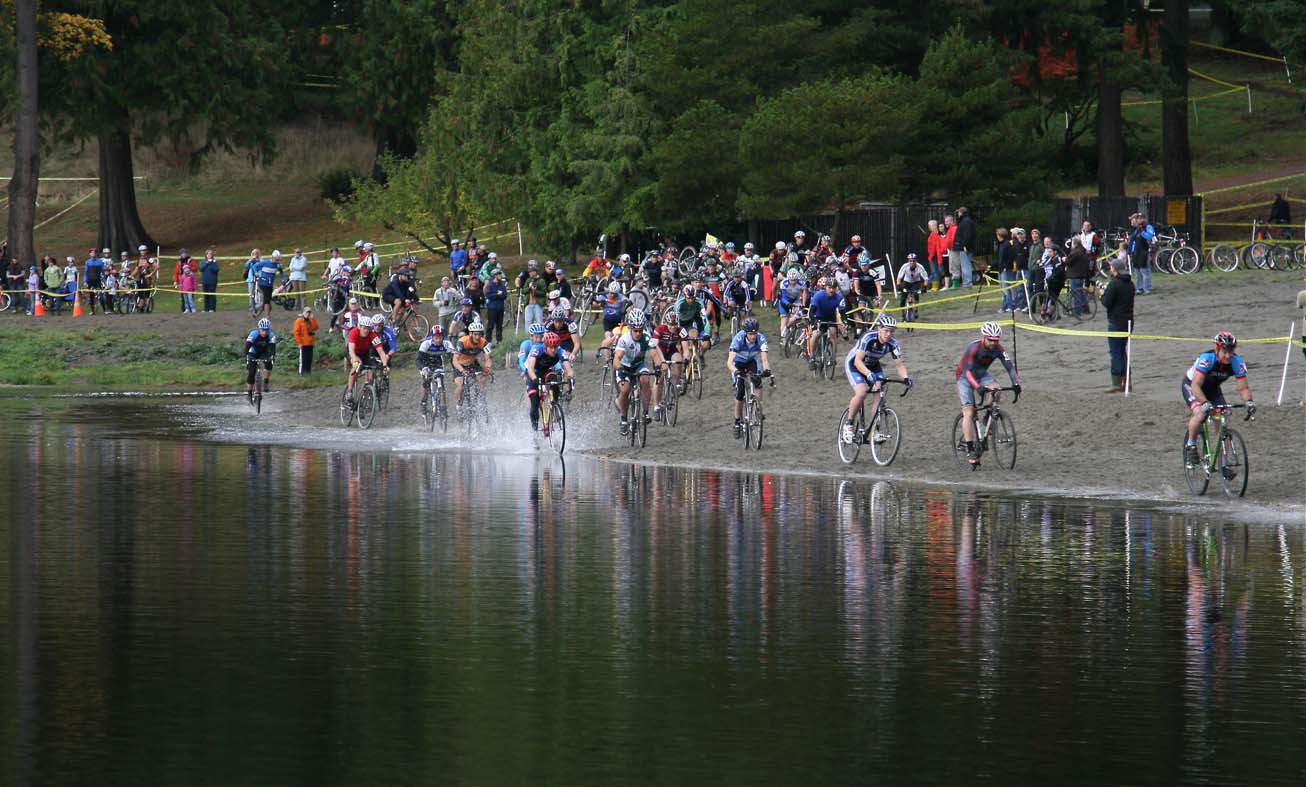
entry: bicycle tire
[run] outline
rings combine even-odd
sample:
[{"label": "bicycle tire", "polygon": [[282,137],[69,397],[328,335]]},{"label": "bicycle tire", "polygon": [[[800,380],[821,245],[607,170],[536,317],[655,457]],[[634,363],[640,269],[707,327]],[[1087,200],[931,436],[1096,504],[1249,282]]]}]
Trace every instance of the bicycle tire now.
[{"label": "bicycle tire", "polygon": [[423,315],[414,312],[405,320],[405,332],[410,341],[416,343],[422,341],[429,331],[430,323],[428,319]]},{"label": "bicycle tire", "polygon": [[578,333],[581,338],[584,337],[593,321],[590,307],[590,303],[587,299],[582,305],[580,310],[581,315],[578,321]]},{"label": "bicycle tire", "polygon": [[443,382],[437,382],[435,388],[435,395],[433,400],[435,416],[439,419],[442,432],[448,432],[448,427],[449,413],[447,405],[447,392]]},{"label": "bicycle tire", "polygon": [[634,447],[638,439],[638,430],[644,425],[638,411],[639,396],[635,382],[631,381],[630,385],[631,389],[628,395],[626,410],[627,426],[627,436],[630,446]]},{"label": "bicycle tire", "polygon": [[615,376],[610,364],[600,361],[601,366],[600,373],[600,399],[604,402],[610,402],[613,398],[613,393],[615,386],[614,380]]},{"label": "bicycle tire", "polygon": [[548,441],[551,448],[557,455],[562,456],[564,452],[566,443],[566,427],[565,416],[562,406],[556,401],[550,401],[548,413]]},{"label": "bicycle tire", "polygon": [[635,308],[646,312],[650,301],[648,293],[644,288],[634,288],[627,294],[627,298],[630,302],[631,308]]},{"label": "bicycle tire", "polygon": [[9,293],[4,291],[0,291],[0,312],[6,311],[13,305],[13,300]]},{"label": "bicycle tire", "polygon": [[[901,439],[901,428],[899,418],[893,409],[885,407],[880,412],[873,420],[870,429],[871,436],[870,447],[873,461],[880,466],[889,466],[894,460],[899,450]],[[882,441],[879,439],[882,435],[886,439]]]},{"label": "bicycle tire", "polygon": [[1300,268],[1306,267],[1306,244],[1294,246],[1294,261],[1296,266]]},{"label": "bicycle tire", "polygon": [[664,390],[661,400],[664,407],[664,423],[670,426],[676,426],[678,410],[678,381],[673,380],[670,372],[663,373]]},{"label": "bicycle tire", "polygon": [[[970,463],[965,445],[963,428],[962,427],[962,415],[958,414],[955,418],[952,430],[952,452],[957,463],[964,469],[975,469]],[[983,453],[983,447],[981,443],[980,448],[981,457]]]},{"label": "bicycle tire", "polygon": [[791,357],[793,341],[793,329],[787,326],[781,337],[781,345],[784,358],[787,358]]},{"label": "bicycle tire", "polygon": [[1196,273],[1201,268],[1201,258],[1196,249],[1185,246],[1176,250],[1172,258],[1171,265],[1174,270],[1177,274],[1184,275]]},{"label": "bicycle tire", "polygon": [[[1224,438],[1221,443],[1219,464],[1221,485],[1228,497],[1241,497],[1245,495],[1248,481],[1249,469],[1246,446],[1239,432],[1226,427]],[[1234,473],[1232,478],[1227,475],[1230,470]]]},{"label": "bicycle tire", "polygon": [[1056,320],[1056,301],[1045,291],[1041,291],[1034,294],[1031,304],[1031,317],[1036,324],[1043,325]]},{"label": "bicycle tire", "polygon": [[1225,244],[1219,244],[1212,248],[1211,253],[1211,259],[1212,265],[1222,272],[1232,272],[1238,267],[1239,261],[1239,256],[1238,251],[1235,247]]},{"label": "bicycle tire", "polygon": [[1175,249],[1166,247],[1158,250],[1154,256],[1152,262],[1155,271],[1168,274],[1173,273],[1171,266],[1171,259],[1174,255]]},{"label": "bicycle tire", "polygon": [[261,404],[263,397],[264,382],[262,374],[262,369],[256,364],[255,371],[255,377],[253,397],[252,403],[255,410],[256,415],[261,413]]},{"label": "bicycle tire", "polygon": [[[836,450],[843,464],[854,464],[860,452],[861,442],[856,435],[860,430],[860,416],[855,420],[850,420],[849,410],[845,408],[836,429],[835,439],[836,443]],[[850,442],[844,440],[844,430],[850,425],[854,428],[854,440]]]},{"label": "bicycle tire", "polygon": [[1295,265],[1292,249],[1288,245],[1278,244],[1271,247],[1270,253],[1271,267],[1280,270],[1292,270]]},{"label": "bicycle tire", "polygon": [[423,423],[427,430],[433,432],[435,427],[436,417],[434,410],[434,399],[429,384],[424,391],[421,399],[419,403],[419,408]]},{"label": "bicycle tire", "polygon": [[695,397],[698,401],[702,399],[704,386],[704,373],[702,361],[697,355],[693,360],[693,376],[691,380],[695,390]]},{"label": "bicycle tire", "polygon": [[352,405],[349,404],[349,389],[347,384],[341,394],[340,411],[339,418],[342,426],[346,427],[350,426],[355,416],[355,411]]},{"label": "bicycle tire", "polygon": [[994,454],[1000,466],[1008,470],[1014,469],[1017,456],[1017,438],[1013,420],[1004,412],[999,411],[992,414],[989,430],[986,440],[989,444],[987,449]]},{"label": "bicycle tire", "polygon": [[823,363],[823,372],[827,380],[832,381],[835,379],[835,372],[837,365],[835,361],[836,351],[834,340],[827,335],[825,357]]},{"label": "bicycle tire", "polygon": [[745,421],[746,432],[745,439],[745,447],[760,450],[764,432],[764,423],[762,418],[760,402],[754,397],[746,404]]},{"label": "bicycle tire", "polygon": [[357,408],[357,424],[359,428],[364,430],[369,429],[373,422],[377,411],[376,392],[373,383],[364,386],[358,397]]},{"label": "bicycle tire", "polygon": [[1263,242],[1254,242],[1243,248],[1242,253],[1242,258],[1244,266],[1248,268],[1254,268],[1265,269],[1269,267],[1271,262],[1270,257],[1270,249],[1269,245]]},{"label": "bicycle tire", "polygon": [[1199,446],[1199,464],[1192,466],[1188,465],[1186,455],[1186,444],[1187,438],[1186,433],[1184,439],[1181,443],[1181,461],[1183,465],[1186,484],[1193,494],[1199,496],[1204,495],[1210,480],[1206,468],[1206,451]]}]

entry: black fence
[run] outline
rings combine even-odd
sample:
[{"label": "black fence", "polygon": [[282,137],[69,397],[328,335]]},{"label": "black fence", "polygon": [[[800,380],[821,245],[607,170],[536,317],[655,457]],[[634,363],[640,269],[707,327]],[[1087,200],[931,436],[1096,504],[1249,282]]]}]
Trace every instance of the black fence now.
[{"label": "black fence", "polygon": [[[853,234],[862,236],[863,243],[875,258],[889,254],[895,266],[905,260],[907,253],[915,251],[923,262],[926,255],[928,221],[933,218],[942,224],[944,216],[955,210],[945,203],[905,205],[867,205],[853,211],[814,214],[782,220],[752,221],[748,223],[748,239],[755,243],[760,253],[769,253],[777,240],[791,241],[795,232],[802,229],[806,234],[809,248],[821,234],[831,234],[836,251],[842,251]],[[980,222],[986,210],[982,208],[971,208],[972,215]]]},{"label": "black fence", "polygon": [[1060,239],[1079,232],[1083,221],[1090,221],[1095,228],[1106,230],[1129,227],[1129,216],[1140,212],[1155,226],[1166,225],[1185,233],[1195,242],[1202,237],[1202,200],[1201,196],[1180,196],[1176,197],[1150,195],[1138,197],[1083,197],[1054,199],[1054,213],[1051,229],[1054,237]]}]

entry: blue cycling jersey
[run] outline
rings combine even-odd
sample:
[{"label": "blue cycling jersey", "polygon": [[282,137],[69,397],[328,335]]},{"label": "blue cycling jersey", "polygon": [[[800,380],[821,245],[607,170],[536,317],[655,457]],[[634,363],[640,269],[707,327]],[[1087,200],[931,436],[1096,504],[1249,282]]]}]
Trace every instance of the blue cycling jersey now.
[{"label": "blue cycling jersey", "polygon": [[768,353],[767,339],[763,333],[758,332],[754,341],[750,343],[747,339],[746,333],[742,330],[735,335],[730,344],[729,351],[735,354],[735,365],[749,363],[759,359],[761,353]]},{"label": "blue cycling jersey", "polygon": [[253,329],[248,336],[245,343],[247,356],[256,358],[268,356],[274,351],[277,337],[274,331],[269,330],[266,336],[261,336],[259,329]]},{"label": "blue cycling jersey", "polygon": [[1222,384],[1232,377],[1238,380],[1247,376],[1247,366],[1239,355],[1233,354],[1228,364],[1220,363],[1215,351],[1208,351],[1199,355],[1192,366],[1187,371],[1185,376],[1188,381],[1193,381],[1195,372],[1202,372],[1204,376],[1203,383],[1201,387],[1204,392],[1219,393]]},{"label": "blue cycling jersey", "polygon": [[269,259],[260,259],[253,264],[253,272],[259,284],[265,286],[271,286],[279,273],[284,280],[285,274],[280,263]]},{"label": "blue cycling jersey", "polygon": [[520,372],[525,374],[527,357],[532,353],[535,348],[544,348],[543,342],[535,342],[529,338],[522,341],[518,353],[518,367]]},{"label": "blue cycling jersey", "polygon": [[809,316],[812,320],[828,322],[834,321],[837,313],[844,312],[847,308],[841,293],[837,291],[832,295],[823,290],[813,295],[809,304]]},{"label": "blue cycling jersey", "polygon": [[800,300],[806,288],[805,282],[799,279],[785,279],[781,286],[779,300],[787,306]]},{"label": "blue cycling jersey", "polygon": [[387,325],[380,330],[383,346],[387,353],[394,353],[397,349],[397,334],[393,327]]},{"label": "blue cycling jersey", "polygon": [[626,297],[619,293],[614,300],[605,299],[602,303],[602,312],[604,320],[616,320],[620,318],[626,305]]},{"label": "blue cycling jersey", "polygon": [[865,353],[864,362],[867,368],[873,372],[880,371],[882,359],[887,356],[896,361],[902,359],[903,355],[901,345],[892,337],[886,342],[880,342],[877,331],[867,331],[847,354],[846,361],[849,366],[853,365],[858,353]]}]

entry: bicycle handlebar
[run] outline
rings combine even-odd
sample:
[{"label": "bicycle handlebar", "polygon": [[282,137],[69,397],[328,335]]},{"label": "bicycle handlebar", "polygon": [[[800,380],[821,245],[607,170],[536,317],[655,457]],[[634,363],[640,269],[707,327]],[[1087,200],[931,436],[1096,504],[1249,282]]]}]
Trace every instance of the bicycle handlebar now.
[{"label": "bicycle handlebar", "polygon": [[904,380],[890,379],[887,378],[881,381],[881,385],[892,384],[902,385],[904,388],[903,392],[898,396],[905,397],[910,391],[914,387],[914,383],[910,385]]},{"label": "bicycle handlebar", "polygon": [[[983,406],[983,398],[1003,392],[1011,391],[1016,393],[1013,404],[1018,401],[1020,395],[1015,386],[1007,386],[996,388],[983,388],[979,389],[981,393],[980,397],[981,401],[979,406]],[[897,381],[892,381],[886,380],[886,382],[899,382]]]}]

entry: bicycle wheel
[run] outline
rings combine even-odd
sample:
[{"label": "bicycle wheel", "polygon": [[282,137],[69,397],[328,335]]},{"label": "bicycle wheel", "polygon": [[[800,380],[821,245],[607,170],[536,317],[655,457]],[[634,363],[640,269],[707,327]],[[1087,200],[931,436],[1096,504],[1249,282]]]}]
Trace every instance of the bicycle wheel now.
[{"label": "bicycle wheel", "polygon": [[633,288],[627,296],[632,308],[636,308],[642,311],[647,311],[650,300],[647,291],[642,288]]},{"label": "bicycle wheel", "polygon": [[1196,249],[1187,246],[1183,246],[1176,250],[1172,259],[1171,264],[1175,272],[1182,275],[1192,274],[1198,271],[1201,266],[1201,258]]},{"label": "bicycle wheel", "polygon": [[693,385],[696,399],[701,400],[703,395],[704,379],[704,373],[702,361],[698,356],[695,356],[692,363],[692,373],[691,384]]},{"label": "bicycle wheel", "polygon": [[632,447],[637,444],[639,431],[643,425],[639,410],[639,396],[636,383],[632,380],[626,409],[627,423],[627,435],[629,443]]},{"label": "bicycle wheel", "polygon": [[1224,244],[1218,244],[1211,251],[1211,262],[1217,269],[1223,272],[1231,272],[1237,268],[1239,261],[1239,257],[1237,249],[1230,245]]},{"label": "bicycle wheel", "polygon": [[12,306],[13,300],[7,291],[0,291],[0,312],[7,311]]},{"label": "bicycle wheel", "polygon": [[[851,464],[856,461],[860,451],[861,443],[859,436],[861,421],[859,416],[855,421],[850,419],[849,412],[846,407],[837,426],[835,439],[837,451],[840,458],[845,464]],[[851,426],[853,433],[850,439],[845,439],[846,429]]]},{"label": "bicycle wheel", "polygon": [[428,386],[424,391],[419,404],[419,408],[424,425],[428,431],[434,431],[436,420],[434,409],[433,397]]},{"label": "bicycle wheel", "polygon": [[1294,266],[1293,250],[1287,245],[1280,244],[1271,247],[1270,254],[1271,266],[1276,269],[1281,270],[1291,270]]},{"label": "bicycle wheel", "polygon": [[255,379],[252,404],[257,415],[261,413],[261,404],[263,397],[264,385],[264,381],[261,368],[256,367],[255,374]]},{"label": "bicycle wheel", "polygon": [[663,390],[661,401],[664,407],[664,423],[670,426],[675,426],[678,412],[678,391],[679,387],[677,381],[673,380],[670,372],[665,372],[663,376]]},{"label": "bicycle wheel", "polygon": [[355,411],[354,407],[349,400],[349,389],[347,385],[342,392],[339,417],[341,425],[347,427],[351,424],[355,416]]},{"label": "bicycle wheel", "polygon": [[1247,487],[1249,471],[1246,447],[1240,433],[1232,429],[1226,429],[1220,448],[1219,466],[1222,486],[1226,494],[1231,497],[1243,497]]},{"label": "bicycle wheel", "polygon": [[837,366],[835,362],[835,351],[834,340],[827,336],[826,341],[825,355],[823,362],[823,372],[827,380],[831,381],[835,379],[835,371]]},{"label": "bicycle wheel", "polygon": [[1163,273],[1173,273],[1171,266],[1171,261],[1174,254],[1175,250],[1171,248],[1163,248],[1158,250],[1153,259],[1154,270]]},{"label": "bicycle wheel", "polygon": [[1306,244],[1294,246],[1294,262],[1297,267],[1306,267]]},{"label": "bicycle wheel", "polygon": [[1041,291],[1034,294],[1032,301],[1032,318],[1036,324],[1043,325],[1055,320],[1056,312],[1056,303],[1046,291]]},{"label": "bicycle wheel", "polygon": [[1192,466],[1188,464],[1186,454],[1186,436],[1181,444],[1181,460],[1183,464],[1186,483],[1191,492],[1196,495],[1204,495],[1209,483],[1209,475],[1206,470],[1206,452],[1199,447],[1199,464]]},{"label": "bicycle wheel", "polygon": [[792,328],[787,327],[781,337],[781,345],[784,357],[788,359],[791,355],[793,344],[793,332]]},{"label": "bicycle wheel", "polygon": [[442,432],[447,432],[448,428],[449,413],[447,405],[447,393],[446,389],[441,381],[437,381],[433,401],[433,411],[440,424]]},{"label": "bicycle wheel", "polygon": [[892,409],[886,407],[874,418],[869,430],[871,455],[876,464],[883,466],[887,466],[893,462],[899,449],[901,439],[900,422],[896,412]]},{"label": "bicycle wheel", "polygon": [[357,423],[360,429],[368,429],[373,424],[377,409],[376,391],[373,384],[364,385],[358,395],[357,408]]},{"label": "bicycle wheel", "polygon": [[407,336],[410,341],[416,343],[421,341],[429,331],[430,325],[429,319],[420,314],[414,312],[407,318],[405,327]]},{"label": "bicycle wheel", "polygon": [[[645,446],[647,442],[648,424],[648,403],[641,393],[638,400],[636,410],[636,418],[632,423],[632,427],[636,422],[638,425],[638,446],[641,447]],[[632,388],[639,386],[644,378],[636,377],[632,384]],[[636,434],[633,430],[631,434]]]},{"label": "bicycle wheel", "polygon": [[600,376],[600,399],[604,402],[610,402],[614,397],[614,374],[609,363],[604,363],[600,361],[601,365]]},{"label": "bicycle wheel", "polygon": [[1254,242],[1245,247],[1242,252],[1242,258],[1244,266],[1248,268],[1257,268],[1264,269],[1269,267],[1270,263],[1270,248],[1268,244],[1261,242]]},{"label": "bicycle wheel", "polygon": [[965,445],[964,432],[962,426],[962,414],[956,416],[952,430],[952,452],[957,463],[964,469],[974,469],[969,460],[968,453]]},{"label": "bicycle wheel", "polygon": [[566,441],[566,428],[564,410],[558,402],[554,401],[549,403],[548,432],[547,436],[550,448],[560,456],[564,453]]},{"label": "bicycle wheel", "polygon": [[993,414],[987,439],[987,447],[995,455],[1000,466],[1008,470],[1013,469],[1016,461],[1017,449],[1017,439],[1013,421],[1006,413],[999,411]]},{"label": "bicycle wheel", "polygon": [[760,450],[763,438],[764,424],[760,403],[754,396],[746,404],[744,416],[746,432],[745,437],[745,446]]}]

